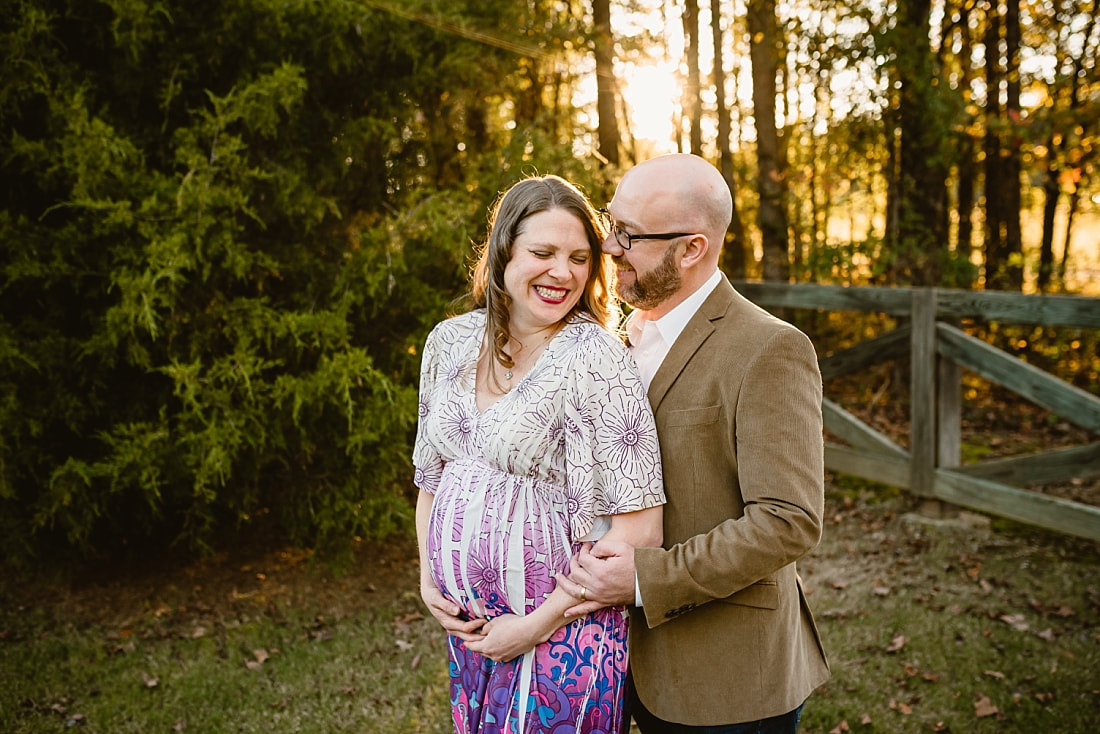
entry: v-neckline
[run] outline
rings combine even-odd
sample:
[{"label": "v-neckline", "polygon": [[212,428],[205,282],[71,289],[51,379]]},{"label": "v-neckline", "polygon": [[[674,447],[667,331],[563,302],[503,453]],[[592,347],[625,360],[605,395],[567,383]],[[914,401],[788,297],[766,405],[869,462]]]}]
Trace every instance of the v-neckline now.
[{"label": "v-neckline", "polygon": [[[473,398],[473,404],[476,415],[480,417],[485,415],[494,408],[506,398],[518,391],[520,386],[535,372],[544,358],[551,350],[554,344],[571,324],[567,321],[550,339],[529,369],[517,382],[511,389],[498,396],[490,403],[483,408],[479,402],[477,385],[480,357],[474,359],[474,377],[472,394]],[[488,376],[485,382],[488,386]],[[480,355],[480,346],[478,355]]]}]

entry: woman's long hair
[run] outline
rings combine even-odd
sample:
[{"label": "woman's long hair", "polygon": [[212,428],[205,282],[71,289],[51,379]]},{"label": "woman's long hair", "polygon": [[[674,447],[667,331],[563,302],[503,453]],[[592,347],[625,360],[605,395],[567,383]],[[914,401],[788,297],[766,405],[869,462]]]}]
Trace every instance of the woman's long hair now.
[{"label": "woman's long hair", "polygon": [[486,308],[486,331],[493,359],[508,369],[515,365],[505,349],[511,338],[509,315],[512,300],[505,289],[504,278],[505,269],[512,256],[514,242],[524,221],[533,214],[559,208],[574,214],[583,225],[590,246],[592,266],[581,297],[566,319],[578,313],[611,330],[617,328],[618,318],[617,302],[612,289],[613,267],[611,260],[602,253],[602,243],[605,237],[598,215],[588,199],[571,183],[553,174],[522,179],[498,197],[489,211],[489,231],[487,241],[481,247],[472,273],[469,300],[473,308]]}]

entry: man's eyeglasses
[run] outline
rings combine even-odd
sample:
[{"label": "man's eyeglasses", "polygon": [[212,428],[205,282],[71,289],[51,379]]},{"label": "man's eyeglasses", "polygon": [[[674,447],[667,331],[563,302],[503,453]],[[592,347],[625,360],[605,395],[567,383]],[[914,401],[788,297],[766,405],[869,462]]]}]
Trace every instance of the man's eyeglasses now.
[{"label": "man's eyeglasses", "polygon": [[615,220],[606,208],[600,208],[597,212],[605,229],[611,232],[619,246],[624,250],[630,250],[634,241],[639,240],[670,240],[686,236],[691,236],[696,233],[681,233],[631,234],[625,231]]}]

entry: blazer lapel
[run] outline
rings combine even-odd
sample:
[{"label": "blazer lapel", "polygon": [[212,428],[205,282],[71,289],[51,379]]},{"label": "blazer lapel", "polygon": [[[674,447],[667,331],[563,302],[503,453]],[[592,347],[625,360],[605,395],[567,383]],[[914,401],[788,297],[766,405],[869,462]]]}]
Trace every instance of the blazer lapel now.
[{"label": "blazer lapel", "polygon": [[683,331],[672,346],[654,376],[649,387],[648,396],[652,409],[655,413],[667,392],[675,382],[691,358],[715,330],[714,322],[725,315],[736,293],[724,274],[722,280],[692,317]]}]

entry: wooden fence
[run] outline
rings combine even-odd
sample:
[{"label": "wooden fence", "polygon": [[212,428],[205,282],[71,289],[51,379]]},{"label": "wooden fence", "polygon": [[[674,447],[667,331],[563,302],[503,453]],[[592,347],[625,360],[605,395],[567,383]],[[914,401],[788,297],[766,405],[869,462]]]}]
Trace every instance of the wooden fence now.
[{"label": "wooden fence", "polygon": [[829,469],[908,489],[918,497],[959,505],[1065,533],[1100,541],[1100,508],[1023,489],[1034,484],[1100,476],[1100,442],[961,465],[961,373],[965,367],[1095,434],[1100,434],[1100,399],[972,336],[951,323],[965,318],[993,322],[1100,329],[1100,298],[1049,296],[926,288],[853,287],[735,281],[738,291],[762,307],[874,312],[896,316],[905,325],[820,360],[823,380],[855,372],[881,361],[910,357],[911,403],[909,451],[830,400],[822,400],[825,428],[849,445],[826,442],[826,465]]}]

